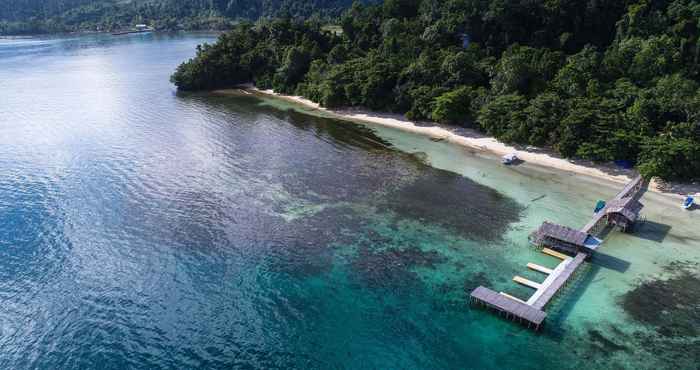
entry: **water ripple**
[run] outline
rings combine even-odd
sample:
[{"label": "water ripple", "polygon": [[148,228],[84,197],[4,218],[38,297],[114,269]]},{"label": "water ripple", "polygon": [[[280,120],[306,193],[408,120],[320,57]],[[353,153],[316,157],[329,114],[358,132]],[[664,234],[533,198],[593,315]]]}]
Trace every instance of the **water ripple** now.
[{"label": "water ripple", "polygon": [[[518,204],[496,192],[460,177],[427,167],[418,157],[398,153],[366,128],[267,106],[258,99],[176,94],[167,77],[177,64],[192,55],[195,45],[212,37],[171,35],[117,38],[101,35],[75,38],[0,42],[0,263],[0,369],[156,368],[461,368],[480,351],[463,341],[472,325],[483,325],[464,309],[463,281],[472,271],[466,268],[440,292],[433,287],[455,264],[490,258],[480,244],[491,243],[521,216]],[[537,365],[557,362],[548,355],[555,343],[536,354]],[[475,358],[473,365],[493,365],[488,359]],[[450,250],[470,249],[459,257]]]}]

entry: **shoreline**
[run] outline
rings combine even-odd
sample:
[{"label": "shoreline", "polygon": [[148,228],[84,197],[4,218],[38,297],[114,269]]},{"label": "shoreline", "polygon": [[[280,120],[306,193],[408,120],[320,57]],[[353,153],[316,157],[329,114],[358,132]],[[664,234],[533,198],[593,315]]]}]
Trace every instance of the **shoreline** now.
[{"label": "shoreline", "polygon": [[[411,121],[399,114],[375,112],[359,108],[331,109],[322,107],[317,103],[303,97],[280,94],[273,91],[259,89],[251,84],[240,85],[238,89],[221,89],[212,91],[213,93],[230,94],[242,92],[246,94],[258,95],[280,99],[333,116],[334,118],[373,125],[379,125],[429,137],[431,139],[443,141],[468,149],[475,150],[498,156],[503,156],[510,153],[516,153],[518,157],[526,163],[561,171],[573,173],[618,184],[626,183],[636,176],[636,171],[632,169],[624,169],[608,164],[600,164],[589,161],[565,159],[546,149],[530,147],[523,148],[503,143],[492,137],[487,136],[473,129],[458,127],[443,126],[433,122],[419,122]],[[700,184],[665,183],[653,178],[648,189],[656,193],[677,197],[680,201],[685,194],[700,193]]]},{"label": "shoreline", "polygon": [[[76,31],[59,32],[49,33],[34,33],[10,35],[0,34],[0,40],[5,39],[9,40],[18,39],[32,39],[55,38],[60,38],[80,36],[99,35],[113,35],[115,31],[78,30]],[[173,33],[190,33],[213,34],[219,34],[227,31],[225,30],[188,30],[184,29],[180,30],[174,29],[155,29],[148,32],[164,34]]]}]

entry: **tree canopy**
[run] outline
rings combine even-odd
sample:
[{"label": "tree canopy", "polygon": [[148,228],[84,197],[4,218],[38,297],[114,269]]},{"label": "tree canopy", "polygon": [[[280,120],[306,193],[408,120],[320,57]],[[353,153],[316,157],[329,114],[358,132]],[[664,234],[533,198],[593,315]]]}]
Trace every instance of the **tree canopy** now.
[{"label": "tree canopy", "polygon": [[170,30],[179,29],[229,29],[237,20],[255,20],[261,17],[269,17],[279,15],[288,15],[294,17],[306,17],[314,15],[322,18],[335,17],[352,4],[352,0],[163,0],[0,0],[0,34],[21,34],[67,32],[72,31],[111,31],[130,27],[138,23],[146,23],[157,28]]},{"label": "tree canopy", "polygon": [[285,17],[240,24],[213,44],[200,46],[196,57],[180,65],[171,80],[182,90],[212,89],[247,82],[282,92],[303,95],[327,107],[356,106],[402,113],[413,119],[426,119],[475,127],[506,142],[551,147],[564,156],[602,161],[624,160],[633,162],[645,176],[660,176],[667,179],[700,179],[700,69],[698,65],[700,54],[700,0],[492,0],[388,0],[376,5],[354,4],[337,19],[337,29],[326,27],[316,19],[301,20]]}]

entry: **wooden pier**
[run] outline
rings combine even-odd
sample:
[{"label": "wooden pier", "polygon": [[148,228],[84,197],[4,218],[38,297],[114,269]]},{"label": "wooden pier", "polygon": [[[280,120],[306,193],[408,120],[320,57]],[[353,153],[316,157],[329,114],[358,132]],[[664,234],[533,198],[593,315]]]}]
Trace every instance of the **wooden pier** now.
[{"label": "wooden pier", "polygon": [[564,269],[552,282],[532,304],[533,307],[539,309],[543,309],[559,291],[569,280],[574,274],[577,268],[584,262],[588,255],[580,253],[573,258],[573,259]]},{"label": "wooden pier", "polygon": [[547,274],[552,274],[553,270],[533,263],[528,263],[527,266],[529,268],[532,270]]},{"label": "wooden pier", "polygon": [[552,269],[532,263],[527,264],[527,268],[548,275],[542,283],[537,283],[519,276],[514,276],[513,281],[535,289],[535,293],[526,301],[502,292],[498,293],[483,286],[478,287],[470,293],[470,304],[475,303],[492,309],[507,318],[526,324],[529,328],[540,329],[547,315],[544,308],[572,278],[577,270],[602,242],[596,235],[606,227],[617,226],[624,231],[628,231],[637,220],[643,206],[639,201],[647,182],[640,176],[628,183],[614,198],[595,214],[582,230],[577,230],[546,222],[530,236],[530,241],[540,247],[543,253],[561,260],[557,267]]},{"label": "wooden pier", "polygon": [[621,225],[624,231],[627,231],[631,225],[635,222],[643,206],[639,200],[647,184],[643,178],[639,176],[625,186],[603,209],[596,213],[592,219],[581,229],[582,232],[595,235],[599,233],[603,228],[609,226],[611,223],[619,225],[621,224],[615,216],[620,213],[626,219],[629,224]]},{"label": "wooden pier", "polygon": [[487,288],[481,286],[472,291],[470,298],[470,303],[477,304],[490,308],[496,311],[501,315],[514,320],[525,324],[529,327],[533,327],[537,331],[543,323],[546,317],[546,313],[516,299],[514,299],[505,294],[501,294]]}]

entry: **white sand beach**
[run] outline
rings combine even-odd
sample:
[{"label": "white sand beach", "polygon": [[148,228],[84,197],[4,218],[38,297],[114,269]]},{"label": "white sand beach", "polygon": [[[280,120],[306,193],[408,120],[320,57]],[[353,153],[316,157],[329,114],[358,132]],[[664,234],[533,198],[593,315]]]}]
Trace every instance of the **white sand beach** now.
[{"label": "white sand beach", "polygon": [[[478,150],[500,156],[515,152],[519,159],[528,163],[583,175],[618,183],[626,183],[637,173],[633,170],[623,169],[612,164],[602,164],[589,161],[564,159],[550,150],[532,147],[522,148],[503,143],[492,137],[488,137],[472,129],[442,126],[431,122],[417,122],[411,121],[398,114],[374,112],[364,109],[353,108],[345,109],[330,109],[322,107],[317,103],[303,97],[279,94],[271,90],[263,90],[250,85],[242,85],[240,89],[217,90],[213,93],[229,94],[234,93],[255,94],[283,99],[303,106],[309,109],[317,110],[340,119],[390,127],[430,137],[437,140],[441,140],[471,149]],[[684,195],[696,193],[700,194],[700,184],[691,184],[669,183],[653,179],[650,185],[650,190],[680,198]]]}]

